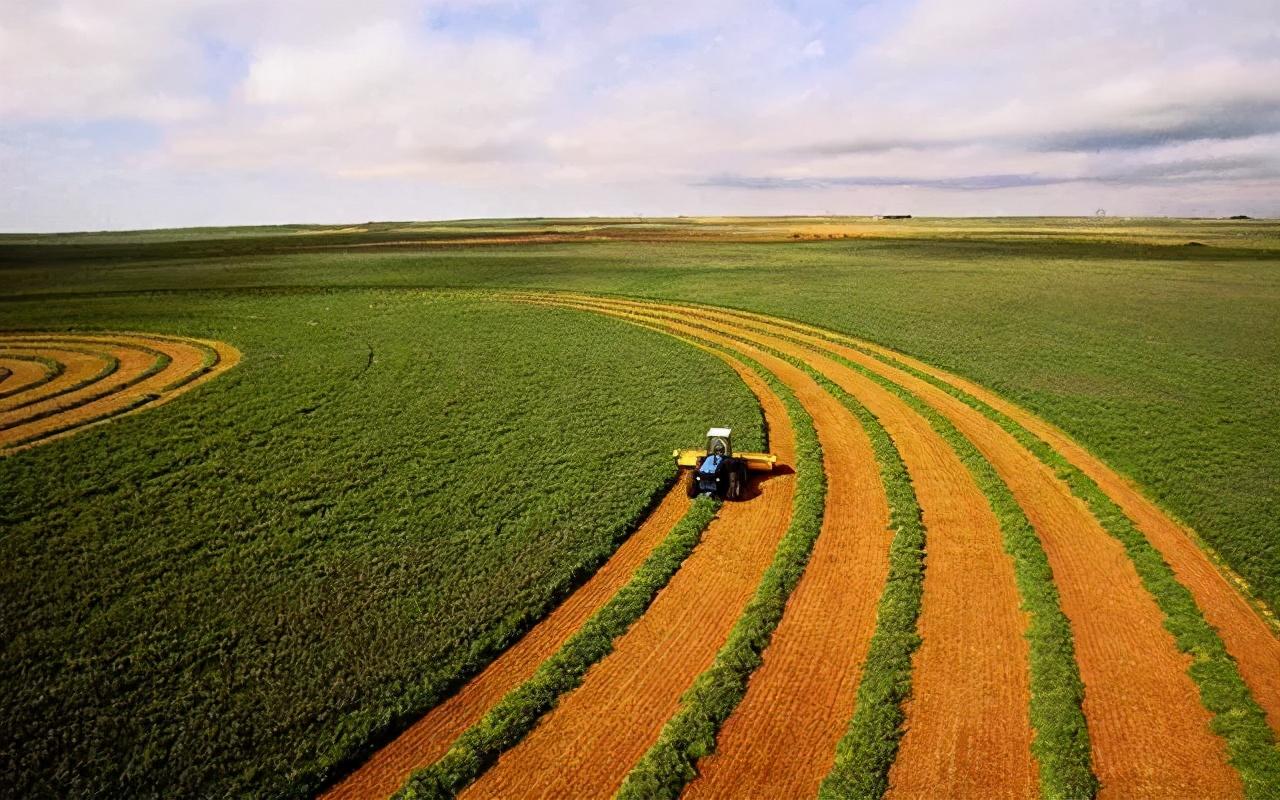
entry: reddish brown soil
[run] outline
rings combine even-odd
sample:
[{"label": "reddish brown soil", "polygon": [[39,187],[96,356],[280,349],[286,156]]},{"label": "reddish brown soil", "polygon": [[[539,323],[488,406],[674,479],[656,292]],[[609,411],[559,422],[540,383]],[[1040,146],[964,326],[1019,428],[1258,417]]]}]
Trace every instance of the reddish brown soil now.
[{"label": "reddish brown soil", "polygon": [[690,504],[682,485],[677,485],[636,531],[621,544],[610,559],[595,574],[517,642],[448,699],[437,706],[397,738],[371,756],[361,767],[321,796],[329,800],[352,798],[387,798],[396,791],[415,769],[428,765],[443,756],[455,738],[472,725],[510,691],[519,686],[629,580],[636,569],[685,513]]},{"label": "reddish brown soil", "polygon": [[[1041,537],[1059,588],[1062,606],[1072,625],[1080,670],[1086,689],[1084,709],[1090,728],[1095,770],[1102,784],[1102,797],[1235,797],[1242,793],[1239,777],[1227,763],[1224,741],[1209,729],[1210,715],[1200,702],[1198,690],[1186,672],[1190,659],[1178,651],[1171,635],[1162,627],[1163,616],[1143,585],[1120,543],[1108,535],[1063,482],[993,422],[933,385],[851,348],[811,340],[894,380],[943,413],[978,447],[1008,485]],[[755,327],[777,330],[767,323],[755,321]]]},{"label": "reddish brown soil", "polygon": [[[626,773],[656,738],[662,725],[677,709],[680,695],[710,663],[757,584],[789,522],[794,475],[776,474],[758,485],[759,495],[746,502],[725,504],[718,519],[709,526],[701,542],[646,613],[616,644],[614,651],[590,670],[579,688],[565,697],[524,740],[502,756],[497,763],[463,794],[468,797],[528,797],[607,796],[619,786]],[[794,438],[783,406],[754,373],[731,361],[761,402],[771,436],[771,448],[783,464],[794,463]]]},{"label": "reddish brown soil", "polygon": [[[684,308],[620,302],[613,305],[660,314],[667,320],[694,320],[764,344],[809,363],[866,405],[892,435],[912,476],[929,532],[928,565],[920,629],[924,642],[916,655],[908,728],[891,778],[896,795],[1027,797],[1037,794],[1036,767],[1030,752],[1029,695],[1025,619],[998,524],[983,495],[950,447],[905,403],[869,379],[805,347]],[[843,668],[849,682],[847,697],[832,697],[830,677],[824,692],[804,683],[807,672],[842,669],[830,626],[813,625],[817,638],[805,649],[801,637],[789,638],[788,621],[801,618],[803,591],[816,571],[823,538],[741,706],[724,726],[715,754],[698,764],[703,776],[689,786],[689,796],[738,797],[745,785],[773,796],[812,795],[831,765],[835,746],[852,711],[858,670]],[[823,620],[821,605],[828,606],[825,621],[849,618],[827,599],[813,598],[815,619]],[[857,502],[829,505],[828,514],[866,514]],[[857,466],[868,480],[880,483],[873,461]],[[775,651],[797,653],[794,661],[772,672],[771,666],[784,664]],[[856,589],[856,567],[843,577],[846,586]],[[874,606],[880,592],[862,592],[864,600]],[[766,366],[782,375],[778,365],[785,362],[768,361]],[[834,496],[835,471],[827,464]],[[857,553],[843,541],[837,549]],[[865,650],[852,662],[860,667]]]},{"label": "reddish brown soil", "polygon": [[1237,660],[1242,677],[1267,715],[1271,727],[1280,737],[1280,640],[1273,628],[1249,603],[1236,588],[1229,577],[1240,580],[1217,568],[1198,545],[1191,534],[1161,510],[1128,481],[1112,470],[1057,428],[973,383],[948,374],[915,360],[878,348],[883,352],[968,392],[1011,417],[1049,444],[1094,481],[1116,502],[1172,567],[1180,582],[1190,590],[1209,623],[1217,629],[1229,653]]},{"label": "reddish brown soil", "polygon": [[[40,396],[49,399],[18,409],[9,408],[0,419],[14,425],[0,432],[0,448],[8,452],[45,443],[80,431],[89,425],[106,421],[127,412],[135,401],[147,395],[160,395],[142,408],[149,408],[167,401],[207,381],[238,363],[240,355],[234,348],[218,342],[200,342],[215,349],[220,361],[211,370],[177,389],[167,390],[169,385],[202,369],[205,354],[190,342],[174,337],[154,337],[138,334],[11,334],[0,339],[3,345],[24,351],[46,353],[65,364],[67,370],[54,381],[8,399],[21,403]],[[100,357],[88,356],[59,348],[75,347],[109,353],[120,361],[117,371],[99,381],[55,397],[47,397],[52,392],[66,388],[100,371],[105,361]],[[129,386],[125,383],[140,376],[155,363],[155,356],[142,350],[139,345],[166,353],[172,361],[162,370]],[[27,445],[14,445],[32,436],[58,432]],[[108,395],[94,399],[94,395],[113,388]],[[33,417],[50,411],[60,411],[37,419]]]}]

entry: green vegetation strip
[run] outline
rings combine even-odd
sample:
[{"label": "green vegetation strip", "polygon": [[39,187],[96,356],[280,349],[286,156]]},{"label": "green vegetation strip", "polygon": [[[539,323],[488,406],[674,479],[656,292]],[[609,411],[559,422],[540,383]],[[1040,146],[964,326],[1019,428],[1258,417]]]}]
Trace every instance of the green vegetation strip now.
[{"label": "green vegetation strip", "polygon": [[[1198,685],[1203,705],[1215,716],[1210,727],[1227,742],[1230,762],[1239,771],[1248,798],[1274,798],[1280,791],[1280,752],[1263,712],[1242,679],[1236,665],[1214,629],[1207,623],[1189,590],[1177,581],[1172,569],[1116,503],[1097,484],[1052,447],[1004,413],[959,388],[899,360],[860,345],[854,339],[817,335],[845,344],[938,387],[991,419],[1054,471],[1089,508],[1104,529],[1123,544],[1142,581],[1164,615],[1164,625],[1174,637],[1179,649],[1193,658],[1187,672]],[[888,380],[834,353],[833,357],[883,383]],[[1033,718],[1036,688],[1033,682]],[[1042,782],[1046,782],[1042,761]]]},{"label": "green vegetation strip", "polygon": [[[1062,611],[1051,568],[1036,533],[1010,491],[987,460],[945,417],[900,385],[836,353],[821,350],[821,354],[865,376],[896,395],[921,416],[954,449],[986,497],[1000,524],[1005,550],[1012,558],[1023,610],[1030,616],[1027,631],[1031,690],[1030,715],[1035,734],[1031,748],[1039,763],[1042,795],[1052,798],[1089,798],[1097,792],[1097,781],[1092,772],[1090,742],[1082,707],[1083,693],[1069,621]],[[878,422],[858,401],[807,363],[746,338],[731,336],[784,359],[808,373],[855,414],[871,437],[890,504],[891,522],[898,531],[891,545],[889,582],[881,599],[877,623],[849,729],[837,747],[836,762],[822,785],[821,797],[882,797],[901,734],[901,703],[911,693],[911,655],[918,643],[915,630],[922,588],[923,549],[912,560],[917,534],[911,529],[913,504],[919,512],[909,481],[896,472],[902,465],[897,453]],[[799,339],[778,337],[814,351],[818,348]],[[918,533],[919,548],[923,547],[924,531]],[[711,330],[686,319],[683,323]]]},{"label": "green vegetation strip", "polygon": [[30,391],[50,382],[63,373],[65,369],[64,365],[54,359],[40,356],[7,352],[3,352],[4,357],[16,360],[30,361],[42,364],[48,371],[39,379],[23,386],[0,392],[0,400],[22,392]]},{"label": "green vegetation strip", "polygon": [[509,693],[481,719],[458,737],[444,757],[412,775],[395,797],[405,800],[424,798],[451,798],[483,772],[497,757],[524,737],[563,694],[577,687],[588,669],[612,651],[614,640],[623,635],[647,608],[695,548],[719,508],[720,501],[700,497],[633,576],[631,580],[523,684]]},{"label": "green vegetation strip", "polygon": [[713,750],[719,729],[744,696],[749,678],[762,661],[762,654],[780,621],[788,598],[802,575],[821,527],[825,508],[826,484],[821,448],[810,416],[792,393],[782,382],[757,362],[739,353],[732,353],[760,375],[786,406],[796,438],[797,462],[792,521],[758,587],[711,666],[699,676],[681,699],[681,707],[664,727],[658,739],[627,776],[617,796],[625,800],[662,797],[675,798],[695,773],[694,764],[699,758]]}]

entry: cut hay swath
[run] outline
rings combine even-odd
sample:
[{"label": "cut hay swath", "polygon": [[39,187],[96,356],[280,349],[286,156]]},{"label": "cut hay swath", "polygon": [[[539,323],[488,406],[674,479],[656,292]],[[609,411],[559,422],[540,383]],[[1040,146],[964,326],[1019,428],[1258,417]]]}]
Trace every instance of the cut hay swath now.
[{"label": "cut hay swath", "polygon": [[241,354],[225,343],[156,334],[83,332],[0,332],[0,368],[11,375],[0,388],[0,454],[46,443],[139,410],[164,403],[237,364]]}]

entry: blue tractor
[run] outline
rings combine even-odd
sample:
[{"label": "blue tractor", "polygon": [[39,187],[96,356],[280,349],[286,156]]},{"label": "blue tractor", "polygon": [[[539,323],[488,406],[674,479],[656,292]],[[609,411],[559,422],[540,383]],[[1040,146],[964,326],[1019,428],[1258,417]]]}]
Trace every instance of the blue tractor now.
[{"label": "blue tractor", "polygon": [[705,450],[675,450],[674,455],[677,466],[691,468],[686,479],[686,489],[689,497],[711,496],[731,500],[739,500],[744,496],[749,471],[770,471],[776,461],[776,456],[764,453],[734,453],[732,447],[731,430],[727,428],[711,428],[708,432]]}]

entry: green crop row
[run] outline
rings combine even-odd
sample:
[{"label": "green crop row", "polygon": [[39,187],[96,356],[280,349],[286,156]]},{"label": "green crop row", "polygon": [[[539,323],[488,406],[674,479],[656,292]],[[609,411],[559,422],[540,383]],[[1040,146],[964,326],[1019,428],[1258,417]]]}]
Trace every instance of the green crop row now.
[{"label": "green crop row", "polygon": [[719,729],[744,696],[750,676],[762,662],[762,654],[781,619],[787,600],[803,573],[821,528],[825,509],[826,484],[821,448],[810,416],[788,388],[770,372],[750,358],[714,345],[746,364],[761,376],[786,407],[796,439],[796,479],[791,522],[754,594],[711,664],[682,696],[680,708],[664,727],[657,740],[628,774],[617,795],[622,800],[677,797],[687,782],[695,775],[695,761],[713,750]]},{"label": "green crop row", "polygon": [[1164,625],[1175,638],[1178,648],[1193,659],[1187,671],[1199,688],[1203,704],[1214,716],[1211,728],[1226,741],[1231,762],[1240,773],[1248,798],[1275,798],[1280,791],[1280,750],[1261,710],[1214,628],[1207,622],[1189,590],[1178,581],[1172,569],[1116,503],[1095,482],[1048,444],[1004,413],[959,388],[890,357],[867,350],[878,359],[933,384],[993,420],[1057,474],[1088,507],[1104,529],[1124,546],[1142,581],[1164,614]]},{"label": "green crop row", "polygon": [[518,743],[557,702],[559,697],[577,687],[590,667],[610,653],[616,640],[642,615],[701,540],[702,534],[715,516],[721,502],[704,498],[695,501],[691,508],[624,586],[521,686],[511,691],[478,722],[459,736],[442,759],[414,773],[395,797],[399,800],[451,798],[488,768],[501,753]]},{"label": "green crop row", "polygon": [[[1029,622],[1027,632],[1031,689],[1030,716],[1036,734],[1031,747],[1040,765],[1041,792],[1047,797],[1069,799],[1093,797],[1098,783],[1092,772],[1090,743],[1082,706],[1084,690],[1077,665],[1069,622],[1062,611],[1049,562],[1035,532],[1010,490],[979,451],[940,413],[901,386],[855,362],[797,338],[780,336],[784,340],[811,349],[865,376],[895,394],[924,419],[956,452],[986,497],[1000,524],[1006,551],[1013,560],[1016,581]],[[920,603],[919,586],[913,597],[909,584],[887,587],[881,609],[891,593],[902,602],[893,606],[894,618],[885,621],[893,635],[884,641],[881,651],[869,653],[867,670],[870,675],[873,659],[882,665],[870,685],[865,675],[851,727],[838,747],[836,762],[822,789],[826,797],[881,797],[900,736],[901,702],[910,692],[910,656],[916,645],[915,622]],[[751,341],[806,371],[857,414],[871,414],[846,392],[805,362]],[[895,567],[911,580],[910,532]],[[896,551],[902,528],[893,545]]]}]

